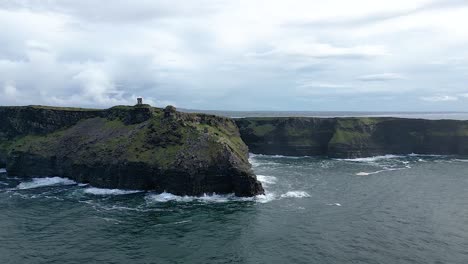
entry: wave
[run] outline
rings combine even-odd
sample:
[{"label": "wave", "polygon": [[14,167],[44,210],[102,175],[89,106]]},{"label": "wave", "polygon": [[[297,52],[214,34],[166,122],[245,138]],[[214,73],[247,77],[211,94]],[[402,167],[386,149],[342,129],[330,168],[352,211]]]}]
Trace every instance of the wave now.
[{"label": "wave", "polygon": [[5,173],[8,171],[4,168],[0,168],[0,173]]},{"label": "wave", "polygon": [[255,168],[261,166],[276,165],[280,164],[278,163],[270,160],[268,161],[265,160],[259,161],[254,157],[249,157],[249,161],[253,168]]},{"label": "wave", "polygon": [[77,184],[76,182],[72,180],[67,178],[55,177],[47,177],[43,178],[32,178],[32,181],[26,182],[22,182],[15,188],[20,189],[30,189],[48,186],[67,185],[73,185]]},{"label": "wave", "polygon": [[260,166],[260,163],[258,162],[253,158],[249,158],[249,163],[253,166],[251,167],[255,167],[253,168]]},{"label": "wave", "polygon": [[263,184],[265,185],[276,184],[277,180],[277,178],[273,176],[257,175],[257,177],[258,181],[259,181]]},{"label": "wave", "polygon": [[374,174],[378,174],[379,173],[387,171],[385,170],[378,170],[380,171],[368,172],[359,172],[354,175],[361,176],[366,176]]},{"label": "wave", "polygon": [[239,197],[232,194],[227,194],[221,195],[217,194],[197,196],[180,196],[165,192],[158,194],[147,194],[146,199],[149,203],[156,202],[162,203],[169,202],[182,202],[186,203],[191,202],[217,203],[236,202],[250,202],[267,203],[276,199],[276,196],[272,193],[268,193],[263,195],[259,195],[252,197]]},{"label": "wave", "polygon": [[304,191],[289,191],[279,196],[282,198],[306,198],[311,196],[306,192]]},{"label": "wave", "polygon": [[360,158],[342,159],[335,159],[338,160],[342,161],[359,162],[375,162],[375,161],[391,159],[403,158],[406,156],[399,155],[395,155],[387,154],[389,155],[376,156],[372,157]]},{"label": "wave", "polygon": [[372,172],[359,172],[354,175],[361,176],[366,176],[380,173],[390,171],[394,171],[408,169],[412,168],[408,165],[403,168],[384,168],[384,170],[380,170]]},{"label": "wave", "polygon": [[144,192],[141,190],[128,190],[114,189],[96,188],[94,187],[84,188],[84,193],[88,194],[97,195],[103,195],[101,196],[110,195],[124,195],[137,193]]},{"label": "wave", "polygon": [[233,194],[224,194],[226,195],[215,194],[209,195],[205,194],[201,196],[180,196],[172,194],[167,192],[165,192],[158,194],[150,194],[146,197],[148,201],[153,202],[168,202],[172,201],[181,202],[193,202],[193,201],[218,203],[236,201],[251,201],[255,198],[251,197],[238,197]]},{"label": "wave", "polygon": [[259,195],[255,196],[252,200],[259,203],[268,203],[272,201],[277,199],[277,198],[275,194],[271,192],[267,192],[267,193],[263,195]]},{"label": "wave", "polygon": [[249,157],[252,158],[260,157],[271,158],[276,158],[293,159],[298,159],[311,157],[306,155],[304,156],[291,156],[279,155],[275,155],[257,154],[249,153]]},{"label": "wave", "polygon": [[412,157],[446,157],[447,155],[430,154],[424,154],[410,153],[412,154],[408,154],[407,156]]},{"label": "wave", "polygon": [[190,196],[180,196],[165,192],[158,194],[150,194],[146,197],[148,201],[163,202],[175,201],[182,202],[189,202],[193,201],[196,197]]},{"label": "wave", "polygon": [[[377,156],[360,158],[339,159],[334,159],[337,160],[341,161],[360,162],[374,162],[382,160],[387,160],[404,158],[413,157],[411,158],[418,157],[447,157],[447,155],[427,154],[420,154],[412,153],[410,154],[398,155],[390,154]],[[417,160],[421,162],[422,159]]]}]

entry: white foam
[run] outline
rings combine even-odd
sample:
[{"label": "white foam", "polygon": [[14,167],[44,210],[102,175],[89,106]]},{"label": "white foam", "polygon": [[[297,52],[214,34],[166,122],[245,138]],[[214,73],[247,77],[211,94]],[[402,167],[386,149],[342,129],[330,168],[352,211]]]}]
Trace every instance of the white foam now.
[{"label": "white foam", "polygon": [[254,167],[258,167],[260,164],[253,158],[249,158],[249,161],[253,168]]},{"label": "white foam", "polygon": [[258,181],[259,181],[263,184],[265,185],[276,184],[277,180],[277,178],[273,176],[257,175],[257,177]]},{"label": "white foam", "polygon": [[424,154],[410,153],[412,154],[408,154],[408,156],[413,157],[445,157],[446,155],[429,154]]},{"label": "white foam", "polygon": [[132,194],[142,192],[141,190],[130,190],[112,189],[108,189],[100,188],[90,187],[85,189],[84,188],[84,192],[88,194],[99,195],[121,195]]},{"label": "white foam", "polygon": [[147,196],[147,200],[155,202],[167,202],[171,201],[182,202],[189,202],[198,201],[210,203],[218,203],[234,201],[244,201],[253,200],[253,197],[238,197],[233,194],[227,194],[223,195],[217,194],[213,194],[211,195],[205,194],[201,196],[180,196],[172,194],[167,192],[165,192],[158,194],[151,194]]},{"label": "white foam", "polygon": [[359,172],[355,174],[358,176],[366,176],[374,174],[377,174],[385,171],[387,170],[378,170],[380,171],[368,172]]},{"label": "white foam", "polygon": [[263,156],[261,154],[257,154],[249,153],[249,158],[254,158],[258,156]]},{"label": "white foam", "polygon": [[249,157],[252,158],[258,157],[275,158],[279,158],[294,159],[298,159],[310,157],[311,156],[293,156],[277,155],[273,155],[257,154],[249,153]]},{"label": "white foam", "polygon": [[5,173],[8,171],[4,168],[0,168],[0,173]]},{"label": "white foam", "polygon": [[190,196],[178,196],[170,193],[164,192],[163,193],[157,194],[149,194],[147,197],[148,200],[158,202],[167,202],[171,201],[186,202],[190,202],[194,200],[194,197]]},{"label": "white foam", "polygon": [[196,200],[207,202],[216,202],[214,203],[222,202],[237,201],[235,200],[241,201],[245,198],[237,197],[233,194],[223,195],[216,195],[218,194],[208,195],[204,194],[203,196],[197,197],[196,196]]},{"label": "white foam", "polygon": [[311,196],[306,192],[304,191],[289,191],[286,193],[281,195],[280,197],[283,198],[306,198]]},{"label": "white foam", "polygon": [[362,158],[346,159],[336,159],[338,160],[356,162],[373,162],[381,160],[392,159],[398,158],[402,158],[405,156],[393,155],[385,155],[381,156],[378,156]]},{"label": "white foam", "polygon": [[273,155],[271,156],[267,156],[273,158],[278,158],[293,159],[297,159],[306,158],[310,156],[291,156],[277,155]]},{"label": "white foam", "polygon": [[214,203],[235,202],[241,202],[252,201],[262,203],[266,203],[272,201],[277,197],[272,193],[268,193],[264,195],[258,195],[254,197],[238,197],[233,194],[227,194],[223,195],[215,194],[209,195],[205,194],[201,196],[179,196],[166,192],[158,194],[148,194],[146,197],[147,201],[152,202],[162,202],[160,203],[169,202],[182,202],[186,203],[195,201],[198,202]]},{"label": "white foam", "polygon": [[259,203],[267,203],[272,201],[278,198],[276,196],[274,193],[269,192],[263,195],[258,195],[253,198],[253,201],[255,201]]},{"label": "white foam", "polygon": [[44,178],[32,178],[32,181],[28,182],[24,182],[20,183],[17,187],[17,189],[29,189],[48,186],[65,185],[72,185],[76,184],[76,182],[67,178],[55,177],[48,177]]},{"label": "white foam", "polygon": [[403,168],[384,168],[384,170],[382,170],[371,172],[359,172],[354,175],[361,176],[366,176],[380,173],[388,171],[394,171],[408,169],[412,168],[408,165]]},{"label": "white foam", "polygon": [[328,204],[326,205],[335,206],[343,206],[339,203],[330,203],[332,204]]}]

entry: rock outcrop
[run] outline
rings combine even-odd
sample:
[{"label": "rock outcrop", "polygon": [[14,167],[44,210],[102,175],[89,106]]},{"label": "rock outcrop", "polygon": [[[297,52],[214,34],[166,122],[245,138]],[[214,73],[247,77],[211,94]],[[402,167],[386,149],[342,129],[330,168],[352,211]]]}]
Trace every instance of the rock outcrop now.
[{"label": "rock outcrop", "polygon": [[252,171],[248,159],[248,148],[241,139],[236,125],[231,119],[209,115],[180,113],[173,108],[164,110],[144,105],[133,106],[119,106],[104,110],[61,108],[36,106],[20,107],[0,107],[0,165],[6,165],[9,174],[24,177],[58,176],[67,177],[96,187],[153,190],[159,192],[167,191],[179,195],[201,195],[205,193],[234,193],[239,196],[251,196],[264,193],[263,188]]},{"label": "rock outcrop", "polygon": [[388,154],[409,154],[413,153],[424,154],[459,155],[468,155],[468,121],[389,118],[318,118],[293,117],[289,118],[247,118],[237,119],[236,122],[240,130],[242,139],[249,147],[252,153],[261,154],[302,156],[307,155],[317,155],[342,158],[350,158],[365,157]]}]

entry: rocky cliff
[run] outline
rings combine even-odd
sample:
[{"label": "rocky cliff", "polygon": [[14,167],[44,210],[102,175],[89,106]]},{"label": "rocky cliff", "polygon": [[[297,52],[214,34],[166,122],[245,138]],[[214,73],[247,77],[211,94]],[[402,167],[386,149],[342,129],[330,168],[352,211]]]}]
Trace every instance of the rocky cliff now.
[{"label": "rocky cliff", "polygon": [[0,167],[6,166],[9,174],[28,177],[55,176],[67,177],[97,187],[154,190],[158,192],[165,191],[180,195],[201,195],[205,193],[234,193],[239,196],[251,196],[263,193],[263,188],[252,171],[248,159],[248,149],[240,137],[237,126],[231,119],[201,114],[190,114],[177,112],[173,107],[161,109],[144,105],[132,107],[119,106],[104,110],[44,107],[40,106],[16,107],[0,107]]},{"label": "rocky cliff", "polygon": [[294,155],[298,156],[307,155],[318,155],[343,158],[351,158],[364,157],[388,154],[409,154],[413,153],[424,154],[468,155],[468,121],[443,120],[404,119],[398,118],[302,118],[247,118],[237,119],[236,122],[240,130],[242,139],[249,146],[251,153],[262,154]]}]

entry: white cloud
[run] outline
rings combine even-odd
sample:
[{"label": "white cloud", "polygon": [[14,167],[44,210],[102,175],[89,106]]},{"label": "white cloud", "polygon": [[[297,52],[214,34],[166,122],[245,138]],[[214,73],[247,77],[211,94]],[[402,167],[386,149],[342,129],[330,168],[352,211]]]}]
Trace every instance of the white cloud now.
[{"label": "white cloud", "polygon": [[433,102],[442,102],[453,101],[457,101],[458,99],[458,97],[446,95],[437,95],[433,96],[421,97],[420,99],[424,101]]},{"label": "white cloud", "polygon": [[[142,95],[146,101],[159,105],[169,103],[188,108],[268,109],[273,107],[309,109],[309,104],[296,104],[295,97],[335,96],[335,101],[322,100],[323,104],[312,107],[344,107],[350,98],[392,98],[387,105],[396,109],[426,107],[418,98],[423,94],[434,94],[438,96],[422,96],[430,101],[453,101],[458,96],[439,96],[441,86],[447,87],[443,94],[460,94],[467,82],[468,52],[465,48],[468,41],[468,34],[464,27],[468,22],[468,2],[455,0],[421,0],[407,1],[365,0],[345,1],[291,0],[187,1],[177,0],[93,1],[53,0],[45,1],[25,0],[0,1],[0,84],[8,83],[15,87],[16,95],[8,98],[3,88],[0,104],[52,104],[103,107],[119,104],[133,104],[135,95]],[[364,107],[381,107],[377,99],[374,104]]]},{"label": "white cloud", "polygon": [[361,81],[386,81],[393,80],[404,79],[403,75],[396,73],[380,73],[382,74],[377,74],[363,75],[358,77],[357,79]]}]

